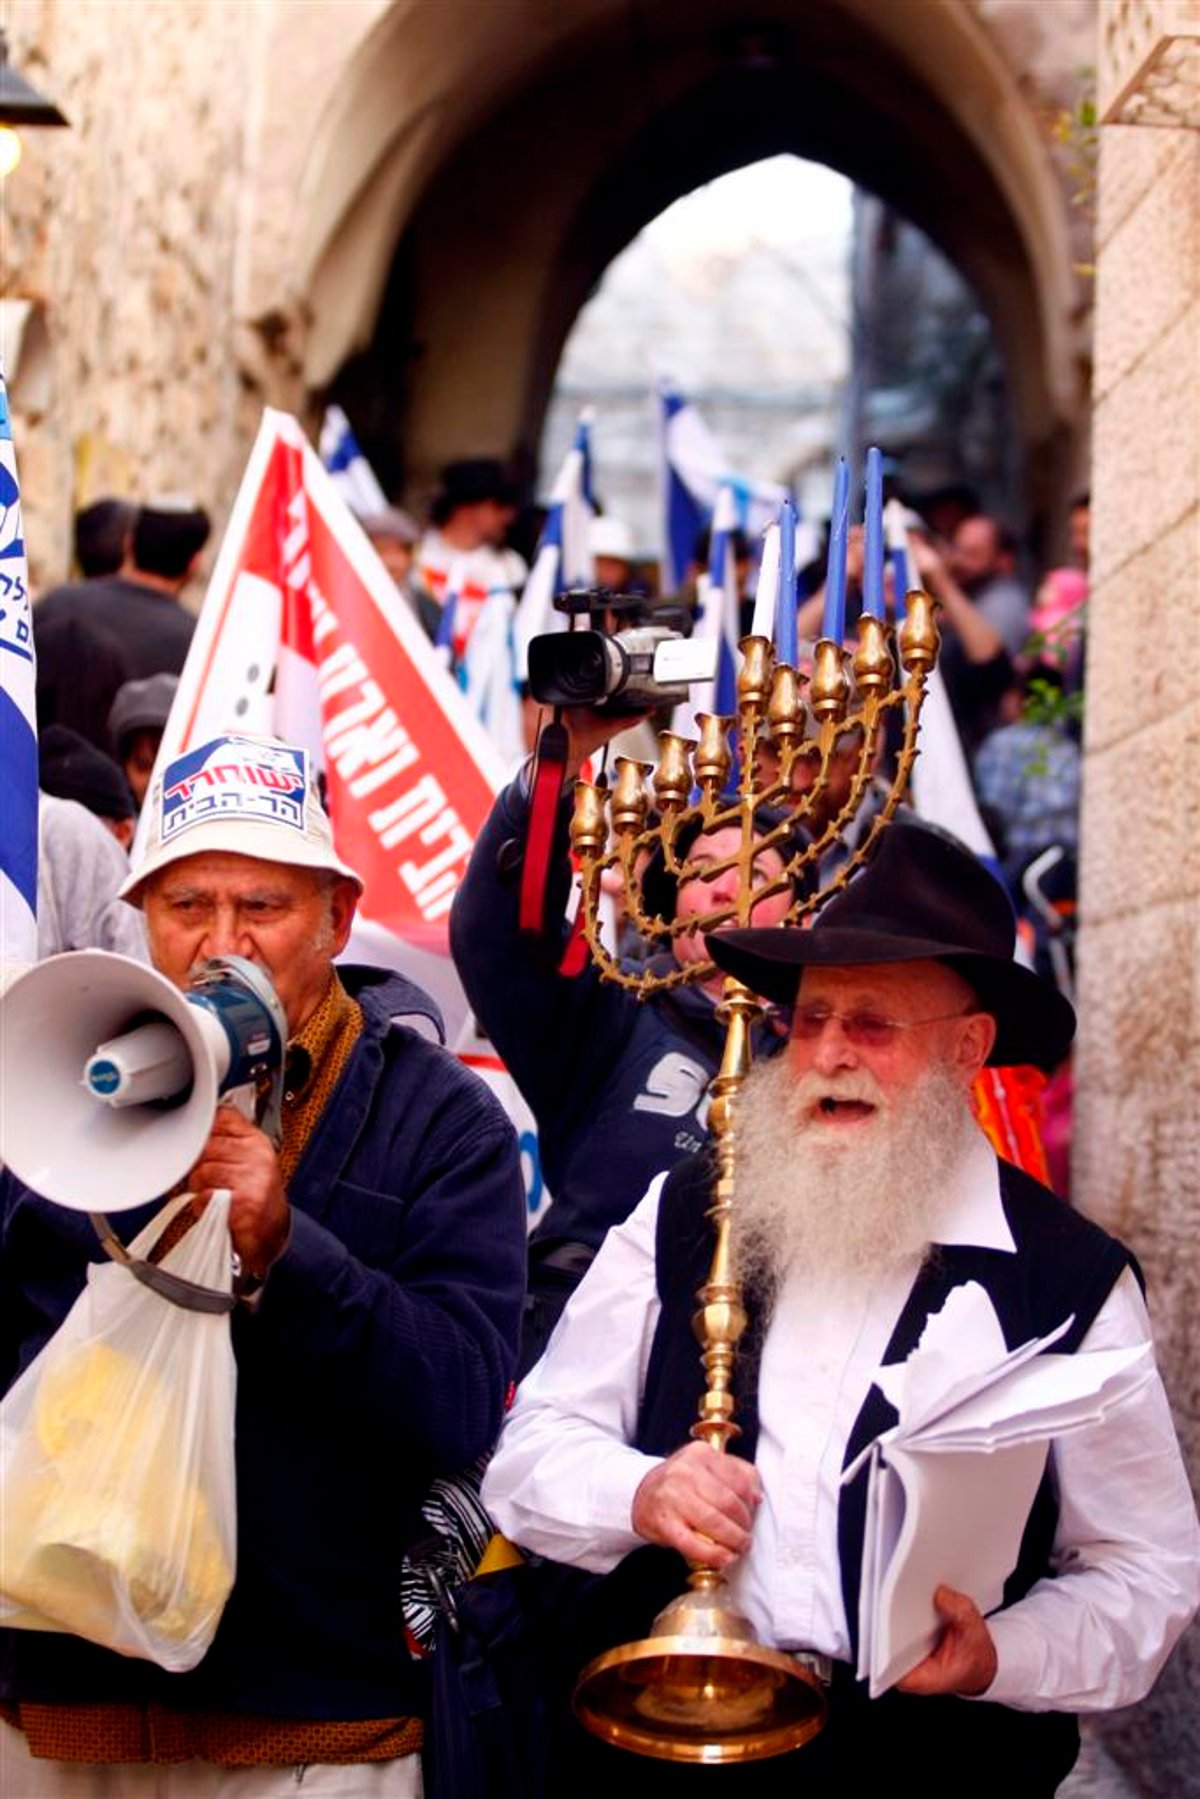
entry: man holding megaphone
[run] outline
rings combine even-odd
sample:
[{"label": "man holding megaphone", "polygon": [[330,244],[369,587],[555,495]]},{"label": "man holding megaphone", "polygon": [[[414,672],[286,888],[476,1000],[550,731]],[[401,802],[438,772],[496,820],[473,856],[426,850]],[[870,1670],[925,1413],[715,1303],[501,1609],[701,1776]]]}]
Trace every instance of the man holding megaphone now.
[{"label": "man holding megaphone", "polygon": [[[148,850],[122,891],[143,912],[154,968],[182,992],[214,958],[243,957],[267,975],[285,1018],[288,1042],[277,1140],[232,1106],[207,1107],[186,1185],[201,1197],[230,1190],[230,1232],[250,1301],[235,1312],[238,1575],[211,1649],[193,1672],[175,1675],[58,1632],[0,1631],[0,1789],[30,1799],[63,1791],[66,1763],[91,1765],[92,1782],[72,1792],[218,1795],[229,1768],[244,1770],[239,1795],[289,1793],[302,1766],[315,1794],[419,1794],[422,1690],[404,1644],[399,1571],[406,1548],[427,1533],[418,1506],[432,1476],[470,1464],[496,1437],[515,1360],[525,1257],[524,1201],[515,1137],[497,1103],[454,1059],[400,1019],[438,1016],[428,997],[393,973],[332,965],[345,946],[363,883],[337,856],[306,752],[275,742],[226,736],[174,759],[154,787]],[[196,1090],[216,1093],[206,1050],[192,1047],[191,1004],[165,1010],[187,1040],[195,1080],[176,1108],[129,1103],[119,1115],[80,1093],[79,1041],[92,1053],[156,1007],[116,957],[116,1000],[66,957],[43,996],[44,1027],[0,1044],[5,1077],[19,1059],[27,1071],[47,1043],[41,1123],[47,1176],[36,1193],[10,1169],[0,1179],[4,1303],[0,1319],[0,1381],[6,1388],[54,1334],[102,1250],[84,1212],[115,1209],[113,1188],[160,1193],[174,1184]],[[126,1241],[153,1215],[145,1206],[120,1219]],[[77,1192],[57,1205],[44,1194],[70,1186]]]}]

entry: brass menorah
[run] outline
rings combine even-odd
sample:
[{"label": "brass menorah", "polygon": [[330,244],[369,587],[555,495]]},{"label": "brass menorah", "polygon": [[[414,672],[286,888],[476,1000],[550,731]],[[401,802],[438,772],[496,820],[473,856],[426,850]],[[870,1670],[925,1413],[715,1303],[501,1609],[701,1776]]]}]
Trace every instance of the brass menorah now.
[{"label": "brass menorah", "polygon": [[[700,714],[698,742],[663,732],[650,794],[647,764],[618,757],[612,791],[597,783],[577,782],[571,837],[581,871],[581,918],[589,950],[602,975],[645,997],[678,984],[713,979],[716,964],[704,958],[667,970],[625,970],[600,936],[601,875],[619,868],[629,920],[650,941],[751,923],[754,906],[771,893],[793,891],[783,924],[795,924],[846,884],[901,804],[915,757],[922,700],[939,642],[931,598],[913,590],[898,635],[898,669],[889,627],[872,615],[861,616],[853,654],[828,638],[817,642],[807,688],[816,733],[807,734],[803,676],[776,658],[765,637],[742,640],[736,718]],[[823,1686],[812,1670],[791,1656],[762,1646],[724,1592],[724,1575],[709,1565],[693,1566],[687,1590],[660,1613],[648,1637],[609,1651],[588,1665],[576,1686],[574,1706],[585,1727],[614,1744],[660,1759],[711,1764],[763,1758],[797,1747],[821,1730],[827,1712]],[[750,1069],[752,1033],[763,1006],[744,984],[726,975],[717,1014],[727,1031],[709,1115],[717,1171],[713,1201],[714,1255],[692,1324],[702,1347],[706,1386],[692,1434],[721,1454],[738,1433],[732,1387],[735,1357],[747,1320],[729,1241],[735,1182],[734,1100]],[[735,899],[682,921],[649,914],[642,899],[641,868],[656,850],[676,883],[738,869]],[[901,708],[901,745],[885,798],[852,853],[823,884],[809,876],[855,818],[872,778],[878,734],[888,713]],[[846,798],[834,815],[799,838],[795,827],[821,818],[830,786],[831,761],[841,741],[861,731],[862,742]],[[701,835],[738,827],[739,848],[724,860],[693,862],[678,846]],[[818,763],[813,781],[804,793],[792,792],[792,773],[801,758]],[[782,872],[764,884],[755,869],[768,847],[782,857]],[[740,749],[736,790],[725,792],[734,766],[733,733]],[[778,807],[779,821],[762,829],[762,806]]]}]

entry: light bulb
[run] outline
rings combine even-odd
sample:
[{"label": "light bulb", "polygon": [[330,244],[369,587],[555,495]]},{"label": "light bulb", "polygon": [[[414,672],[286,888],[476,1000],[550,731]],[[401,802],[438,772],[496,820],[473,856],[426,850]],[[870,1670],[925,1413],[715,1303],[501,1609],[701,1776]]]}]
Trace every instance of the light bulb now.
[{"label": "light bulb", "polygon": [[22,149],[21,139],[17,131],[11,126],[0,124],[0,180],[12,173],[21,159]]}]

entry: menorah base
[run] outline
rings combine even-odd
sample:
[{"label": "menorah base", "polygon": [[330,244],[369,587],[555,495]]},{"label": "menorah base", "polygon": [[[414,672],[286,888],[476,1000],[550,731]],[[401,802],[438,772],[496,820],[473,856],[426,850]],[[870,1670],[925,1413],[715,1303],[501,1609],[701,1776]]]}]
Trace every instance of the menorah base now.
[{"label": "menorah base", "polygon": [[822,1730],[827,1712],[825,1693],[816,1675],[789,1655],[758,1644],[747,1622],[724,1597],[724,1585],[707,1570],[692,1578],[700,1582],[660,1612],[649,1637],[613,1649],[588,1664],[578,1681],[573,1702],[578,1719],[591,1733],[614,1745],[648,1757],[677,1762],[717,1765],[765,1759],[798,1748]]}]

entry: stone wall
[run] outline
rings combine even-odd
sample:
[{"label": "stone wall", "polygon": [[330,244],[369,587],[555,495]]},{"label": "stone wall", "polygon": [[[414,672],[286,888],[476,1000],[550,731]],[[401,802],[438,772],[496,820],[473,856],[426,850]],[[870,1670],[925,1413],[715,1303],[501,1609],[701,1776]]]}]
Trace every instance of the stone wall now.
[{"label": "stone wall", "polygon": [[261,376],[245,377],[235,354],[233,300],[248,119],[252,114],[262,6],[213,4],[208,0],[11,0],[5,11],[13,63],[63,108],[72,130],[26,132],[23,162],[4,187],[3,292],[34,300],[47,337],[38,382],[25,382],[18,364],[12,399],[35,590],[66,573],[73,505],[101,491],[186,492],[223,514],[236,481],[264,390]]},{"label": "stone wall", "polygon": [[[630,48],[618,16],[601,0],[495,0],[246,0],[7,0],[5,16],[14,63],[63,105],[73,130],[28,134],[25,163],[5,186],[0,292],[34,300],[45,347],[38,381],[19,369],[13,392],[35,588],[64,574],[72,506],[100,491],[187,490],[224,516],[263,400],[303,411],[356,350],[395,357],[396,437],[418,472],[467,447],[534,445],[549,329],[543,316],[550,208],[545,194],[506,221],[502,251],[486,256],[487,331],[500,348],[470,360],[481,334],[474,227],[458,231],[459,261],[442,253],[448,229],[443,215],[417,291],[433,294],[408,343],[376,314],[398,238],[408,230],[432,184],[508,107],[541,121],[574,64],[572,46],[586,30]],[[976,134],[1021,242],[996,260],[994,304],[1017,333],[1013,359],[1029,395],[1028,435],[1061,462],[1078,441],[1086,328],[1063,249],[1062,204],[1047,171],[1038,115],[1066,95],[1094,0],[1058,0],[1051,26],[1037,0],[929,0],[901,30],[897,8],[863,0],[826,0],[818,12],[829,46],[874,30],[945,98],[946,130]],[[649,0],[659,107],[670,71],[711,54],[736,0],[704,0],[698,21],[671,0]],[[614,116],[602,83],[600,121],[552,140],[586,139],[604,167]],[[557,220],[561,254],[586,190],[578,179]],[[497,293],[509,268],[534,289],[521,303]],[[800,45],[791,0],[769,0]],[[1014,299],[1010,276],[1029,255],[1030,276]],[[485,159],[484,192],[511,157]],[[949,123],[965,82],[972,102]],[[547,162],[535,132],[534,164]]]},{"label": "stone wall", "polygon": [[[1200,131],[1183,125],[1142,126],[1111,122],[1101,132],[1095,356],[1093,560],[1083,834],[1076,1191],[1084,1208],[1132,1244],[1146,1271],[1164,1375],[1193,1472],[1200,1471],[1200,684],[1192,646],[1200,604]],[[1200,1759],[1200,1635],[1193,1628],[1152,1698],[1112,1729],[1111,1745],[1148,1793],[1166,1796],[1193,1790]],[[1110,56],[1113,22],[1132,8],[1105,1]]]}]

